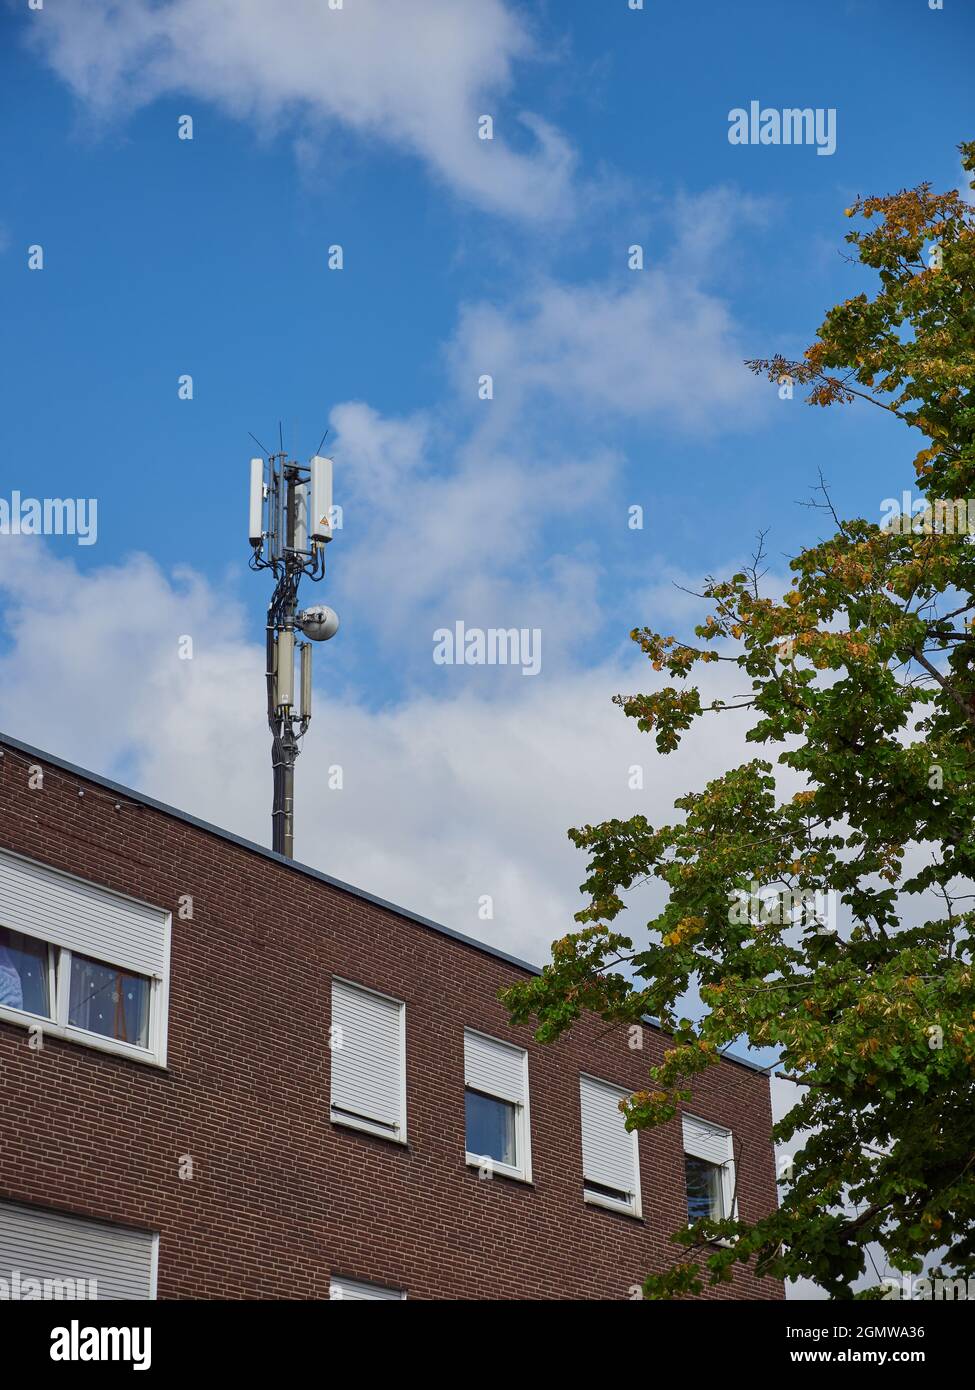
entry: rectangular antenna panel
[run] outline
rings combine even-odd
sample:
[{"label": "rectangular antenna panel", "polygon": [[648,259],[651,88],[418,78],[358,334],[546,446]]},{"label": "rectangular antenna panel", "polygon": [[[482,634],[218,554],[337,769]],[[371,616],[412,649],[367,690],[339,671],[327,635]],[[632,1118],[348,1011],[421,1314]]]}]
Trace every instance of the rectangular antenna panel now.
[{"label": "rectangular antenna panel", "polygon": [[300,713],[303,720],[310,720],[311,714],[312,686],[312,649],[311,644],[306,642],[300,646],[300,680],[301,700]]},{"label": "rectangular antenna panel", "polygon": [[311,513],[310,520],[310,530],[312,539],[325,542],[332,540],[331,512],[332,506],[332,459],[316,455],[310,462]]},{"label": "rectangular antenna panel", "polygon": [[294,705],[294,634],[292,630],[282,629],[278,634],[276,646],[275,675],[275,709],[290,708]]},{"label": "rectangular antenna panel", "polygon": [[253,458],[250,463],[249,526],[249,537],[251,545],[259,545],[263,539],[264,465],[263,459]]},{"label": "rectangular antenna panel", "polygon": [[301,552],[307,552],[311,549],[308,534],[308,519],[309,485],[304,483],[294,483],[295,512],[294,550]]}]

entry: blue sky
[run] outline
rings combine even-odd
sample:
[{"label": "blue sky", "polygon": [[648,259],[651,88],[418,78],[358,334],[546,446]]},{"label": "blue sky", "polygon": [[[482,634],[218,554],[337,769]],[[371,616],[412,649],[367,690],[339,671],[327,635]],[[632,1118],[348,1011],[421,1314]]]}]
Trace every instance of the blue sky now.
[{"label": "blue sky", "polygon": [[[568,824],[636,809],[626,769],[647,763],[646,814],[665,817],[672,796],[742,755],[742,726],[729,723],[665,766],[609,702],[619,688],[644,677],[625,636],[639,622],[671,628],[694,614],[675,587],[738,565],[764,528],[774,577],[823,523],[802,506],[823,467],[841,511],[878,516],[882,499],[908,485],[912,440],[867,408],[819,412],[750,379],[742,358],[803,349],[829,306],[865,284],[844,258],[845,208],[856,196],[920,181],[958,185],[957,142],[972,135],[973,11],[957,0],[934,12],[924,0],[825,0],[807,15],[773,6],[577,0],[548,3],[347,0],[339,12],[316,0],[160,0],[47,0],[39,12],[18,1],[3,9],[2,82],[20,137],[8,143],[0,205],[5,400],[2,493],[98,498],[98,544],[55,538],[3,546],[3,727],[256,838],[266,839],[269,770],[261,709],[262,627],[269,584],[247,570],[245,479],[253,434],[308,458],[328,425],[345,525],[329,552],[330,578],[314,595],[342,613],[342,634],[318,656],[316,714],[299,769],[299,857],[535,959],[574,911],[583,867],[563,835]],[[537,679],[499,668],[443,668],[430,660],[433,629],[457,621],[541,628],[545,660]],[[729,144],[728,112],[750,103],[836,109],[837,150]],[[321,792],[324,767],[348,768],[343,802]],[[191,672],[175,660],[177,637],[189,631],[197,644]],[[494,922],[480,922],[471,905],[485,892],[497,899]],[[628,270],[627,247],[644,245],[645,270]],[[494,400],[477,400],[479,374],[494,375]],[[44,271],[27,270],[27,247],[44,246]],[[479,115],[493,116],[495,140],[476,139]],[[626,527],[631,504],[645,507],[644,530]],[[343,245],[344,269],[327,270],[331,244]],[[193,141],[176,138],[182,114],[193,116]],[[181,374],[193,375],[193,400],[177,398]]]}]

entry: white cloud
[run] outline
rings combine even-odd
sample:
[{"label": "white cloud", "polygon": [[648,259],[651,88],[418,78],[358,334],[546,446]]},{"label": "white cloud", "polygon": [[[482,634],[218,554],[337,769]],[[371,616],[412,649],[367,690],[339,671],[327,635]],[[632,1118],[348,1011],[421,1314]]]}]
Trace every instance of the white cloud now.
[{"label": "white cloud", "polygon": [[973,186],[973,174],[969,171],[965,170],[959,158],[959,165],[958,188],[962,200],[968,203],[975,203],[975,186]]},{"label": "white cloud", "polygon": [[627,281],[574,286],[547,282],[528,292],[518,304],[501,307],[483,303],[465,307],[451,357],[456,388],[474,402],[478,379],[485,374],[492,376],[494,396],[487,428],[506,429],[529,397],[574,413],[607,414],[616,422],[661,420],[698,435],[754,424],[764,401],[761,387],[742,365],[747,352],[727,305],[704,289],[690,271],[672,266],[630,273]]},{"label": "white cloud", "polygon": [[675,230],[675,244],[669,260],[672,269],[707,280],[714,272],[719,256],[724,257],[749,243],[742,233],[750,229],[767,225],[773,214],[770,200],[749,195],[734,187],[723,185],[695,194],[682,190],[673,200],[668,211]]},{"label": "white cloud", "polygon": [[[326,144],[331,122],[414,153],[458,194],[486,208],[529,218],[567,213],[575,156],[565,137],[538,115],[521,111],[510,99],[515,64],[538,55],[523,19],[503,0],[485,0],[463,5],[447,0],[350,0],[339,10],[322,0],[148,0],[87,0],[75,4],[52,5],[30,31],[30,41],[98,119],[149,103],[161,95],[177,94],[212,104],[267,133],[295,126],[305,149],[311,127],[318,145]],[[479,140],[476,121],[484,113],[495,119],[494,140]]]},{"label": "white cloud", "polygon": [[[448,667],[440,690],[413,694],[380,711],[334,693],[334,671],[318,686],[315,715],[297,769],[297,857],[338,877],[526,958],[543,961],[553,938],[569,930],[586,864],[565,836],[568,826],[641,810],[652,819],[668,818],[675,787],[698,785],[723,768],[743,727],[706,734],[663,764],[647,737],[610,702],[614,692],[641,684],[652,673],[635,651],[633,658],[583,671],[562,670],[508,684],[500,700],[493,668],[479,668],[483,683],[455,683]],[[82,573],[38,537],[7,537],[0,549],[0,590],[4,591],[9,646],[0,659],[0,728],[264,844],[269,840],[270,764],[264,705],[262,645],[231,598],[192,574],[167,575],[145,557]],[[327,790],[328,768],[338,763],[344,770],[344,790]],[[628,789],[629,768],[644,765],[646,790]],[[478,898],[494,898],[494,921],[478,920]],[[193,660],[179,659],[179,638],[193,637]]]},{"label": "white cloud", "polygon": [[392,510],[402,509],[412,482],[428,469],[432,437],[432,423],[422,415],[397,419],[385,418],[365,402],[351,401],[336,406],[330,414],[330,428],[338,431],[338,436],[329,447],[344,454],[351,461],[345,493],[372,509]]},{"label": "white cloud", "polygon": [[[585,286],[546,281],[514,292],[504,304],[463,305],[455,335],[446,350],[453,391],[437,410],[392,419],[362,402],[346,402],[331,412],[332,446],[337,458],[337,493],[346,508],[346,541],[356,538],[355,549],[342,548],[347,589],[388,639],[403,645],[457,617],[479,626],[544,626],[549,657],[560,660],[599,638],[593,615],[616,548],[605,541],[626,536],[626,512],[618,493],[627,460],[605,440],[625,425],[670,424],[693,435],[749,425],[767,404],[767,391],[744,369],[742,336],[723,301],[705,288],[737,226],[761,216],[749,200],[721,190],[679,200],[672,248],[656,267]],[[478,400],[477,381],[485,372],[494,378],[494,399]]]},{"label": "white cloud", "polygon": [[[433,629],[460,618],[472,626],[543,627],[547,666],[576,641],[592,640],[593,632],[580,624],[579,612],[594,612],[599,571],[594,559],[541,541],[545,526],[604,498],[617,462],[606,450],[584,459],[565,455],[529,466],[524,454],[490,448],[478,439],[434,441],[436,432],[427,420],[384,417],[362,403],[346,403],[331,412],[338,481],[337,494],[344,508],[343,583],[361,612],[404,661],[411,651],[428,664]],[[451,459],[446,471],[435,471],[445,454]]]}]

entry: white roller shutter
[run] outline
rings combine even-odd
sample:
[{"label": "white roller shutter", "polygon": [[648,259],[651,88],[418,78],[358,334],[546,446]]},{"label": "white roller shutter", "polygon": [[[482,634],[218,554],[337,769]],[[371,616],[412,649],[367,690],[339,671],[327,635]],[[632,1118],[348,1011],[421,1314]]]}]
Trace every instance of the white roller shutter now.
[{"label": "white roller shutter", "polygon": [[[95,1295],[99,1300],[154,1299],[154,1234],[98,1223],[52,1211],[0,1202],[0,1281],[19,1282],[23,1298],[23,1284],[26,1279],[41,1280],[41,1297],[64,1298],[70,1289],[72,1297],[92,1297],[90,1281],[96,1281]],[[84,1280],[83,1294],[74,1282]]]},{"label": "white roller shutter", "polygon": [[361,1119],[403,1139],[406,1131],[405,1099],[404,1006],[401,1002],[335,979],[332,990],[331,1105],[335,1119]]},{"label": "white roller shutter", "polygon": [[639,1163],[636,1134],[626,1132],[623,1114],[618,1110],[619,1101],[631,1095],[629,1091],[583,1075],[580,1079],[581,1120],[584,1181],[627,1194],[627,1205],[635,1205],[639,1194]]},{"label": "white roller shutter", "polygon": [[732,1134],[728,1129],[684,1114],[682,1118],[684,1151],[689,1155],[703,1159],[714,1164],[722,1165],[732,1160]]},{"label": "white roller shutter", "polygon": [[404,1292],[392,1290],[369,1284],[343,1278],[331,1280],[330,1299],[337,1301],[402,1301],[406,1296]]},{"label": "white roller shutter", "polygon": [[0,851],[0,925],[146,976],[162,977],[165,972],[167,913],[25,859]]},{"label": "white roller shutter", "polygon": [[526,1104],[526,1050],[465,1030],[465,1086],[522,1106]]}]

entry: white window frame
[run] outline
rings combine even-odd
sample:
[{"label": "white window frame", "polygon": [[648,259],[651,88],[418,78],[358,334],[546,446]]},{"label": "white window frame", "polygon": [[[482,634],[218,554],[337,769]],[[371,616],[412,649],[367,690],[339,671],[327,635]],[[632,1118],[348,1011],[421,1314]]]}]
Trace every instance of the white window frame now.
[{"label": "white window frame", "polygon": [[[464,1090],[486,1095],[503,1103],[513,1105],[515,1112],[515,1148],[517,1163],[513,1166],[484,1155],[476,1155],[466,1149],[466,1099],[465,1104],[465,1156],[467,1166],[482,1170],[488,1166],[492,1174],[497,1173],[512,1179],[528,1183],[532,1181],[530,1130],[529,1065],[527,1050],[504,1039],[500,1039],[476,1029],[465,1028],[465,1067]],[[466,1082],[466,1039],[468,1034],[522,1053],[523,1083],[523,1103],[514,1102],[509,1098],[468,1086]]]},{"label": "white window frame", "polygon": [[[738,1206],[736,1190],[736,1168],[734,1156],[734,1133],[730,1128],[715,1121],[685,1112],[681,1116],[682,1126],[684,1117],[712,1129],[720,1131],[727,1136],[728,1158],[721,1163],[712,1165],[721,1169],[721,1181],[722,1213],[719,1220],[738,1220]],[[699,1155],[689,1154],[682,1138],[682,1147],[685,1157],[700,1157]],[[732,1244],[727,1238],[720,1238],[716,1243]],[[685,1205],[686,1203],[686,1164],[685,1166]],[[713,1162],[713,1160],[701,1159],[701,1161]],[[689,1227],[695,1223],[688,1221]]]},{"label": "white window frame", "polygon": [[[381,1296],[371,1301],[404,1301],[407,1297],[407,1291],[378,1285],[371,1281],[353,1279],[346,1276],[333,1276],[330,1281],[329,1294],[330,1301],[344,1301],[343,1294],[344,1289],[376,1290]],[[357,1301],[369,1301],[368,1297]]]},{"label": "white window frame", "polygon": [[[40,1029],[42,1037],[52,1037],[81,1044],[90,1048],[162,1068],[166,1066],[168,1034],[168,1016],[171,930],[172,916],[167,912],[164,923],[164,974],[149,975],[119,965],[106,957],[88,954],[86,958],[150,981],[147,1047],[107,1037],[69,1023],[70,985],[72,951],[39,935],[14,929],[21,935],[46,946],[48,955],[48,989],[51,1012],[50,1017],[0,1004],[0,1020],[29,1029]],[[0,926],[5,925],[0,915]]]},{"label": "white window frame", "polygon": [[[331,1123],[358,1130],[394,1143],[407,1145],[406,1016],[406,1002],[346,977],[332,975],[331,984],[339,984],[362,993],[368,994],[397,1006],[399,1025],[399,1104],[400,1122],[395,1132],[362,1116],[355,1115],[341,1110],[337,1114],[331,1098],[331,1047],[329,1051],[330,1068],[329,1081],[329,1116]],[[333,992],[329,1004],[334,998]],[[334,1027],[334,1018],[330,1021]]]},{"label": "white window frame", "polygon": [[[633,1175],[634,1189],[631,1202],[624,1202],[605,1194],[590,1190],[585,1170],[585,1158],[583,1152],[583,1179],[584,1201],[588,1204],[597,1206],[642,1220],[642,1183],[639,1154],[639,1132],[634,1129],[628,1136],[631,1142],[633,1161]],[[580,1073],[580,1118],[581,1116],[581,1090],[583,1081],[587,1081],[611,1091],[619,1093],[621,1099],[632,1095],[632,1090],[587,1073]]]}]

